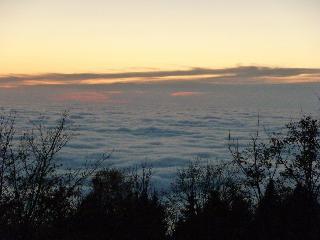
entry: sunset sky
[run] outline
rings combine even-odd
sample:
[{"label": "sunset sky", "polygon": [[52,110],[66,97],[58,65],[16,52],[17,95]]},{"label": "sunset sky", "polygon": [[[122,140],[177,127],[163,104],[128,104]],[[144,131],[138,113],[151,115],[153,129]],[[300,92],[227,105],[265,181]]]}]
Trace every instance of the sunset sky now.
[{"label": "sunset sky", "polygon": [[239,66],[257,66],[303,68],[320,68],[320,0],[240,0],[104,0],[0,0],[0,75],[5,76],[12,74],[76,73],[96,73],[181,70],[197,68],[227,68]]}]

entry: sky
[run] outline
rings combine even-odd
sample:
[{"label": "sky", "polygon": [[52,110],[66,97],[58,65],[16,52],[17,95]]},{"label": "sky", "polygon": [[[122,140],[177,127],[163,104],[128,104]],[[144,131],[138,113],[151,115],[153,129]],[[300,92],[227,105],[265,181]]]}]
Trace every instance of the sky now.
[{"label": "sky", "polygon": [[[242,66],[261,66],[273,68],[320,68],[320,0],[314,0],[196,0],[67,0],[0,0],[0,75],[7,80],[22,74],[30,76],[37,76],[49,73],[68,74],[90,73],[101,74],[136,72],[182,71],[191,71],[195,69],[226,69]],[[46,79],[53,84],[54,80]]]}]

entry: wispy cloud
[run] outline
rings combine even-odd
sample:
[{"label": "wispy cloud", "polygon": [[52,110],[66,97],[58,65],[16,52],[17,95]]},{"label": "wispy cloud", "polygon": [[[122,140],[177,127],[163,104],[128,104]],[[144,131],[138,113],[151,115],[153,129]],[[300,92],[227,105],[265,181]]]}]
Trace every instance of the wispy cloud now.
[{"label": "wispy cloud", "polygon": [[292,82],[298,82],[300,77],[302,81],[320,81],[320,69],[308,68],[275,68],[269,67],[245,66],[244,67],[224,68],[217,69],[205,68],[194,68],[187,70],[159,71],[131,72],[105,73],[74,73],[70,74],[60,73],[53,73],[29,75],[15,74],[0,76],[0,87],[8,87],[38,85],[61,85],[65,84],[70,85],[101,84],[126,83],[139,82],[147,82],[149,83],[163,81],[174,81],[201,80],[216,83],[243,83],[276,82],[282,82],[288,79]]},{"label": "wispy cloud", "polygon": [[74,101],[79,102],[91,102],[96,103],[100,102],[115,101],[111,98],[115,95],[118,95],[123,93],[120,91],[109,91],[105,92],[91,91],[72,91],[70,92],[63,93],[59,94],[56,94],[51,96],[52,100],[66,102]]},{"label": "wispy cloud", "polygon": [[203,94],[202,92],[186,91],[180,91],[178,92],[174,92],[170,94],[171,96],[176,97],[180,97],[195,96],[201,95]]}]

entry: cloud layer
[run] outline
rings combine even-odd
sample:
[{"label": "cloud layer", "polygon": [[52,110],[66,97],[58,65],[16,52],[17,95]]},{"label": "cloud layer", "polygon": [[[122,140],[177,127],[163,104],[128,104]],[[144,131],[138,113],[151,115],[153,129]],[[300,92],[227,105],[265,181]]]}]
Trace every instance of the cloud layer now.
[{"label": "cloud layer", "polygon": [[201,68],[195,68],[187,70],[159,71],[133,72],[103,73],[74,73],[70,74],[60,73],[53,73],[29,75],[16,74],[0,76],[0,87],[13,87],[31,85],[76,85],[99,84],[130,83],[136,83],[147,82],[149,83],[163,81],[181,81],[200,80],[213,83],[247,83],[280,82],[316,82],[320,80],[320,69],[310,68],[279,68],[248,66],[243,66],[245,67],[223,68],[219,69]]}]

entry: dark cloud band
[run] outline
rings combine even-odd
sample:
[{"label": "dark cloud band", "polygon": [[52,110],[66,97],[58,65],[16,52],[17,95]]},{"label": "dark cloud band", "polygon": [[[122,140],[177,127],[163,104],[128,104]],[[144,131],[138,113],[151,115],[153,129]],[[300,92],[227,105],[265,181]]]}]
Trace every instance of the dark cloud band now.
[{"label": "dark cloud band", "polygon": [[[219,75],[217,78],[221,77],[222,81],[224,78],[233,79],[244,79],[249,80],[270,77],[293,77],[306,74],[311,75],[320,75],[320,69],[310,68],[274,68],[268,67],[246,66],[245,67],[223,68],[219,69],[201,68],[195,68],[188,70],[162,71],[132,72],[106,73],[74,73],[70,74],[60,73],[52,73],[32,75],[12,75],[0,76],[0,85],[25,85],[25,81],[36,81],[40,86],[42,81],[48,83],[52,82],[54,84],[81,84],[82,81],[91,80],[97,80],[96,83],[99,84],[99,79],[103,80],[114,79],[129,79],[138,78],[147,80],[150,79],[159,79],[167,77],[175,77],[178,79],[184,76],[194,77],[194,79],[198,79],[202,75]],[[210,77],[205,79],[210,80]]]}]

